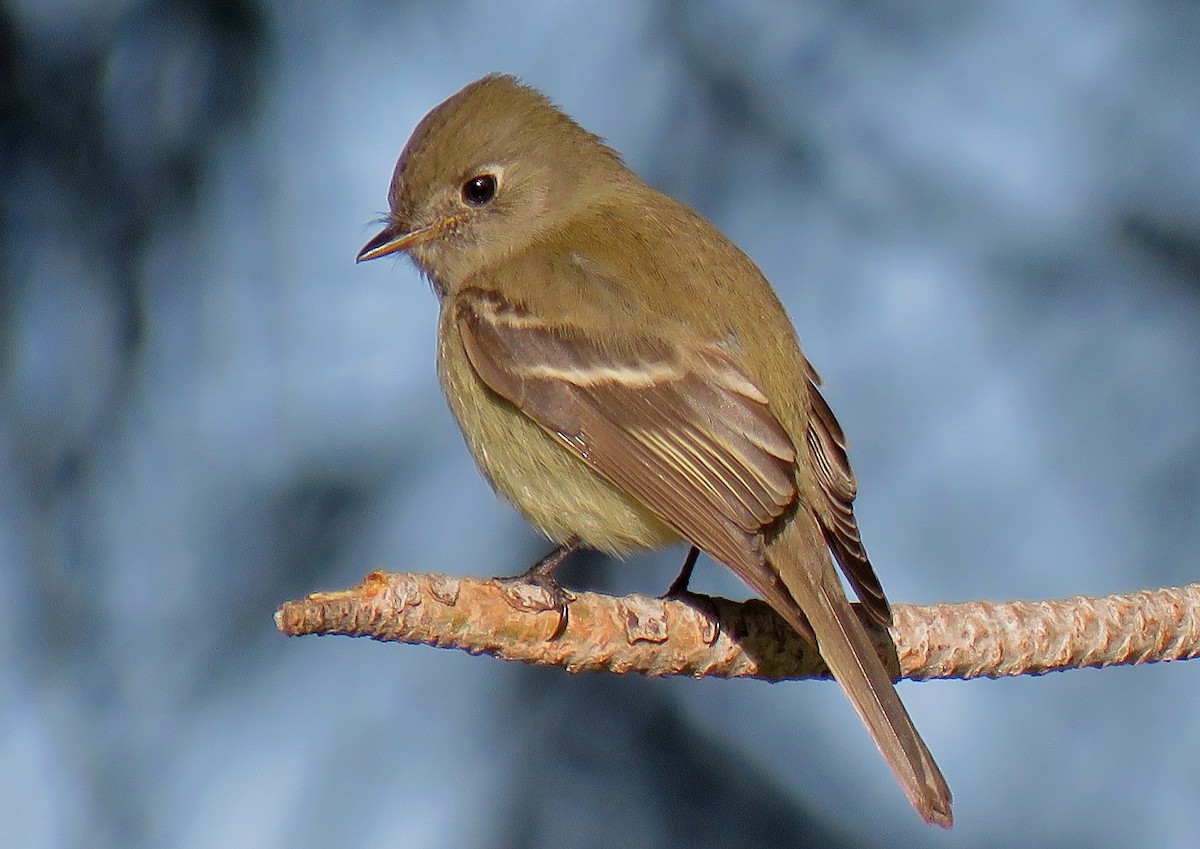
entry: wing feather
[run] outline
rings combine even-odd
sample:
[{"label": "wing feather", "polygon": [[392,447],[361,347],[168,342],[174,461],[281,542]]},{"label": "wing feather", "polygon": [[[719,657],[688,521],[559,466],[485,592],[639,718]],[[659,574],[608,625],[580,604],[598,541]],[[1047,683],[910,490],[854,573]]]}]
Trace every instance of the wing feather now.
[{"label": "wing feather", "polygon": [[677,342],[648,337],[624,338],[618,347],[609,340],[594,340],[568,328],[534,320],[526,310],[506,302],[494,292],[470,290],[459,297],[458,320],[468,358],[485,384],[519,408],[610,481],[632,495],[660,519],[714,557],[743,573],[762,569],[762,528],[781,515],[796,499],[795,469],[796,451],[788,435],[770,412],[765,394],[720,346],[712,345],[689,350]]},{"label": "wing feather", "polygon": [[819,390],[820,380],[812,366],[808,365],[807,381],[810,399],[810,413],[805,440],[811,465],[823,497],[823,509],[818,509],[816,513],[827,543],[851,586],[874,622],[884,627],[891,624],[890,607],[863,545],[853,510],[857,484],[846,453],[847,443],[843,432],[832,411]]}]

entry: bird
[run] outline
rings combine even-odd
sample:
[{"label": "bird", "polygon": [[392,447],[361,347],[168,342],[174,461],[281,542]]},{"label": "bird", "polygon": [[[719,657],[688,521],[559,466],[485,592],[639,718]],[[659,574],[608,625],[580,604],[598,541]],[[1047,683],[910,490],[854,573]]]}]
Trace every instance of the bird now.
[{"label": "bird", "polygon": [[[431,110],[415,127],[394,168],[382,230],[358,252],[357,262],[405,253],[429,282],[439,301],[437,371],[450,408],[481,474],[557,547],[527,573],[549,586],[554,568],[581,546],[619,556],[684,541],[730,569],[818,651],[922,819],[949,829],[953,820],[949,787],[901,701],[867,630],[888,627],[892,611],[862,542],[853,506],[857,488],[842,429],[822,395],[818,374],[802,352],[794,326],[769,282],[749,257],[699,214],[643,182],[605,142],[515,76],[496,73],[474,81]],[[835,561],[858,599],[867,623],[853,608],[834,567]]]}]

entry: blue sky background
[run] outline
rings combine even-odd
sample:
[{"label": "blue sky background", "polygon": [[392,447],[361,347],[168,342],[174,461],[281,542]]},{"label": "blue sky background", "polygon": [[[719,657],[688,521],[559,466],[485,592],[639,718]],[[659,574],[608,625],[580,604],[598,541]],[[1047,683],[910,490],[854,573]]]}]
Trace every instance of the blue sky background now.
[{"label": "blue sky background", "polygon": [[[436,300],[406,262],[352,263],[383,209],[393,161],[419,117],[467,82],[494,70],[517,73],[613,144],[648,182],[697,208],[754,257],[782,295],[851,441],[864,537],[893,600],[919,602],[1099,594],[1196,581],[1200,526],[1200,9],[1189,3],[378,3],[14,2],[0,5],[0,192],[0,846],[195,847],[987,846],[1194,847],[1200,836],[1200,668],[1187,663],[1010,680],[901,685],[901,693],[954,788],[958,826],[948,835],[921,826],[834,685],[574,677],[445,652],[332,638],[285,640],[270,619],[282,600],[353,583],[372,568],[510,575],[546,546],[478,477],[439,393],[432,363]],[[617,592],[662,592],[683,551],[618,564],[596,558],[573,566],[568,580]],[[694,586],[737,598],[746,593],[733,577],[705,563]]]}]

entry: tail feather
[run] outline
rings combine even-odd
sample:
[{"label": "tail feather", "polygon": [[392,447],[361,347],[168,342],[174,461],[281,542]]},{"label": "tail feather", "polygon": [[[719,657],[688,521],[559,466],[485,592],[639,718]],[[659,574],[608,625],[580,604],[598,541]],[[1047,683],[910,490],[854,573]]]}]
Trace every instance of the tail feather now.
[{"label": "tail feather", "polygon": [[815,635],[818,650],[896,776],[911,804],[926,821],[947,828],[952,826],[951,795],[948,785],[898,696],[887,671],[863,625],[844,594],[816,521],[799,514],[768,550],[768,557],[795,604],[787,609],[775,609],[803,634],[806,630]]}]

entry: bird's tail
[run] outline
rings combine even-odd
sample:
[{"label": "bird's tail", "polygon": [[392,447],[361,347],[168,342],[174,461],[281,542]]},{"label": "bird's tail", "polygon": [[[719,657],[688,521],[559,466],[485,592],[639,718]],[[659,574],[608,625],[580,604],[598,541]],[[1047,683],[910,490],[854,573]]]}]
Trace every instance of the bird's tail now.
[{"label": "bird's tail", "polygon": [[896,692],[891,679],[862,622],[849,603],[834,569],[827,547],[815,519],[801,510],[769,547],[767,557],[797,607],[791,610],[777,610],[798,632],[814,634],[820,654],[848,698],[915,809],[927,822],[947,828],[952,826],[951,793],[944,778]]}]

